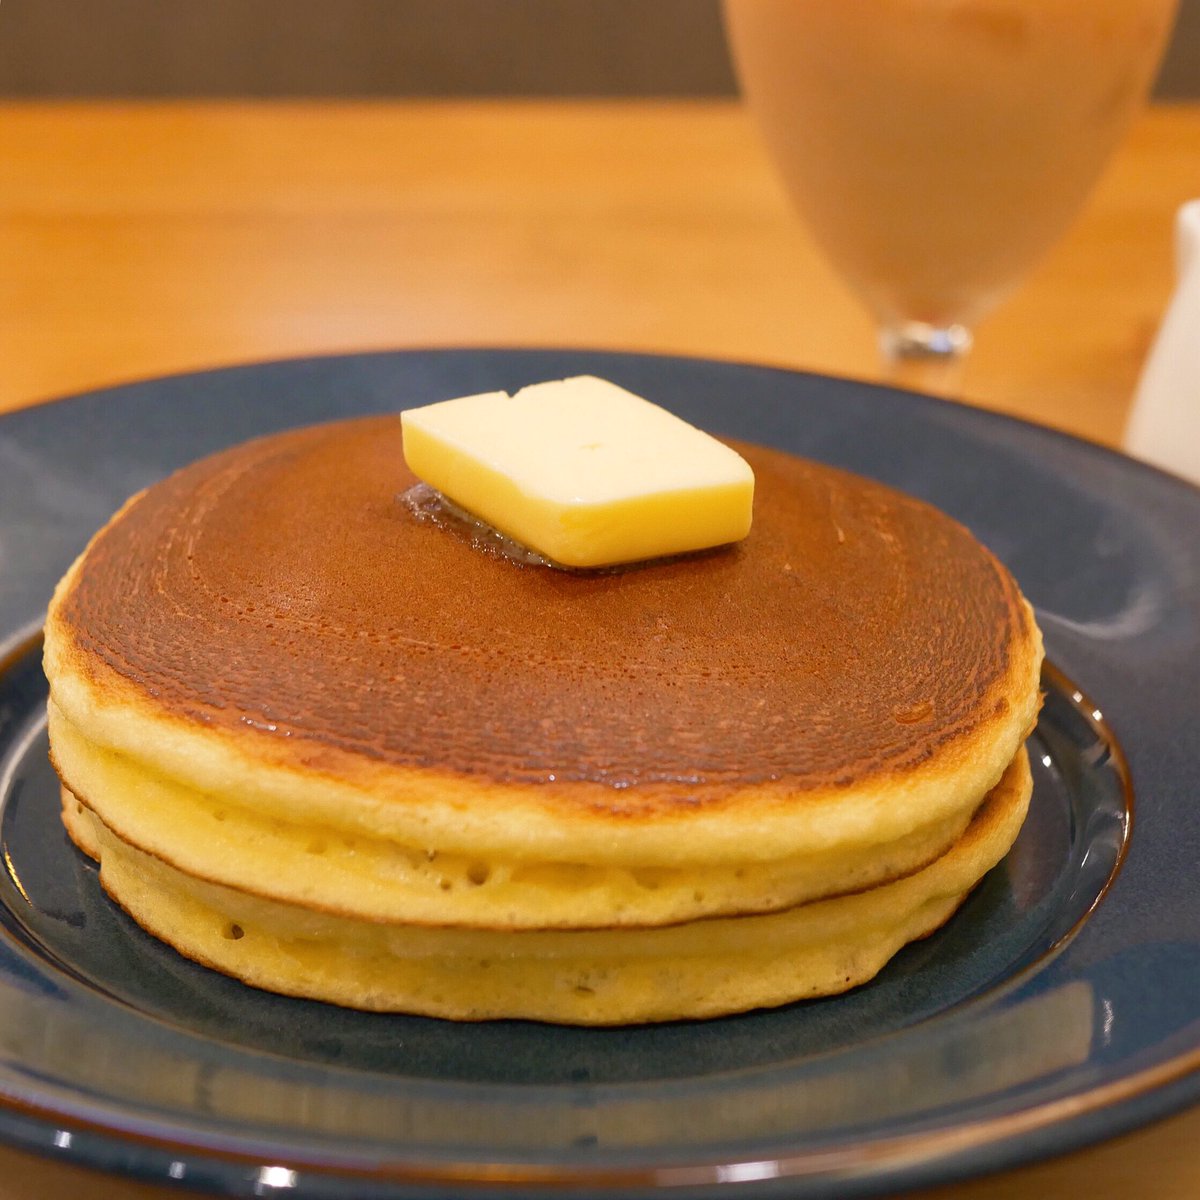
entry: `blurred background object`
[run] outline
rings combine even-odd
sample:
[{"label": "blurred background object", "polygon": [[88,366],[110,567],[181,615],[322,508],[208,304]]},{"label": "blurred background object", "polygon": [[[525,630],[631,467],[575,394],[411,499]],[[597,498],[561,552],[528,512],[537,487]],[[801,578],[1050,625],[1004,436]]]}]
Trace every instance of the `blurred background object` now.
[{"label": "blurred background object", "polygon": [[[0,0],[0,411],[108,383],[231,362],[399,346],[492,345],[587,346],[757,361],[865,379],[881,379],[870,319],[794,216],[736,89],[715,0]],[[1175,209],[1197,195],[1200,101],[1154,104],[1141,117],[1078,222],[1014,297],[991,317],[961,381],[966,401],[1117,444],[1138,377],[1175,283],[1169,235]],[[1200,91],[1200,0],[1185,0],[1159,97]]]},{"label": "blurred background object", "polygon": [[[4,0],[0,8],[0,95],[12,98],[189,97],[574,96],[721,96],[736,90],[715,0],[124,0]],[[1178,26],[1158,83],[1159,98],[1200,95],[1200,0],[1184,0]]]},{"label": "blurred background object", "polygon": [[530,95],[698,95],[732,91],[734,86],[715,0],[175,0],[5,0],[0,9],[0,92],[45,97],[282,96],[344,97]]}]

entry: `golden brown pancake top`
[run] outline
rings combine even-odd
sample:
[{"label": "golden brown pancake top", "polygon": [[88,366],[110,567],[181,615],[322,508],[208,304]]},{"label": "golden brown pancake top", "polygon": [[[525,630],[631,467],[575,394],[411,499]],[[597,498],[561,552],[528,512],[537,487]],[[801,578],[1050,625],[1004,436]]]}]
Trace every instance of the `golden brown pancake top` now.
[{"label": "golden brown pancake top", "polygon": [[871,774],[907,771],[993,715],[999,688],[1029,652],[1030,624],[1010,575],[962,527],[929,506],[856,476],[764,448],[737,445],[757,475],[754,526],[745,542],[702,554],[609,572],[573,573],[516,562],[478,548],[466,534],[416,516],[401,495],[416,482],[403,464],[400,421],[383,416],[311,428],[250,442],[194,464],[146,491],[97,537],[59,612],[78,647],[122,676],[160,711],[253,741],[288,739],[300,762],[330,747],[396,767],[428,769],[504,782],[591,781],[615,788],[614,803],[667,785],[686,800],[773,781],[798,789],[852,784]]}]

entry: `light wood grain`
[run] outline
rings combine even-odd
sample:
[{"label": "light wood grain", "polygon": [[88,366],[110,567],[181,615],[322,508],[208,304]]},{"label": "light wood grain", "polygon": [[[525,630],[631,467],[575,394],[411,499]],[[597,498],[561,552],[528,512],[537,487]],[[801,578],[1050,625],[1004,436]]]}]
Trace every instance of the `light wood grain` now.
[{"label": "light wood grain", "polygon": [[[111,382],[234,361],[359,348],[462,344],[585,345],[752,359],[866,378],[880,377],[871,322],[823,262],[790,212],[748,120],[735,103],[471,103],[360,105],[6,105],[0,111],[0,407],[10,407]],[[1119,438],[1138,370],[1172,287],[1171,222],[1176,205],[1200,189],[1200,106],[1153,109],[1141,120],[1075,228],[1013,299],[982,327],[961,387],[967,400],[1112,443]]]},{"label": "light wood grain", "polygon": [[[0,105],[0,410],[118,381],[239,361],[364,348],[477,344],[581,346],[675,352],[768,362],[871,379],[880,377],[870,321],[823,263],[790,212],[748,120],[734,103],[523,103],[348,105]],[[983,327],[961,385],[965,399],[1114,445],[1120,436],[1138,371],[1172,287],[1171,226],[1177,204],[1200,192],[1200,107],[1153,108],[1140,121],[1074,229],[1014,298]],[[922,1196],[924,1200],[1075,1200],[1193,1200],[1200,1195],[1200,1110],[1107,1145],[1025,1170]],[[122,1186],[2,1150],[0,1197],[133,1195]]]}]

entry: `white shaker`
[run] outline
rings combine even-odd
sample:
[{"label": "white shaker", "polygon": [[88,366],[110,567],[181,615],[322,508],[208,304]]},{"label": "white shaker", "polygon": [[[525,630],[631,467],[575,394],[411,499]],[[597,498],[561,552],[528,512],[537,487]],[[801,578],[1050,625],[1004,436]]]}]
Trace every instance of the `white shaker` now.
[{"label": "white shaker", "polygon": [[1200,484],[1200,199],[1183,204],[1176,218],[1176,257],[1178,278],[1176,289],[1142,372],[1123,444],[1128,453]]}]

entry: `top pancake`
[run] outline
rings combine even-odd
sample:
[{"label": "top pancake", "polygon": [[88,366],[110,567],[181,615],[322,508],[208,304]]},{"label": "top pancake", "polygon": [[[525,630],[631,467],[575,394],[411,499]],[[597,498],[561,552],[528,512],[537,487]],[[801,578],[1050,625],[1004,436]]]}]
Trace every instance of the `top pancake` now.
[{"label": "top pancake", "polygon": [[[385,416],[305,429],[250,442],[194,464],[133,499],[96,538],[60,586],[48,625],[47,672],[65,710],[101,744],[134,746],[130,720],[156,729],[145,754],[202,787],[231,782],[246,765],[356,786],[378,807],[393,798],[417,830],[429,823],[499,836],[503,812],[464,812],[472,795],[516,807],[546,823],[580,821],[628,840],[653,823],[705,825],[704,817],[751,809],[767,822],[748,831],[766,836],[785,802],[791,829],[797,802],[865,795],[864,818],[920,801],[924,820],[985,793],[1014,755],[1036,713],[1040,640],[1028,608],[1007,571],[964,528],[929,506],[859,477],[759,447],[737,445],[756,474],[755,519],[749,538],[733,547],[612,572],[569,573],[485,553],[462,533],[416,516],[401,496],[415,481],[403,464],[399,421]],[[731,856],[733,838],[717,820],[695,853]],[[768,857],[804,846],[806,834],[793,828],[786,846],[751,848],[749,857]],[[196,766],[189,739],[201,739],[214,761]],[[430,797],[456,811],[434,819],[421,810]],[[671,858],[669,831],[651,858]],[[938,793],[908,796],[916,783]]]}]

